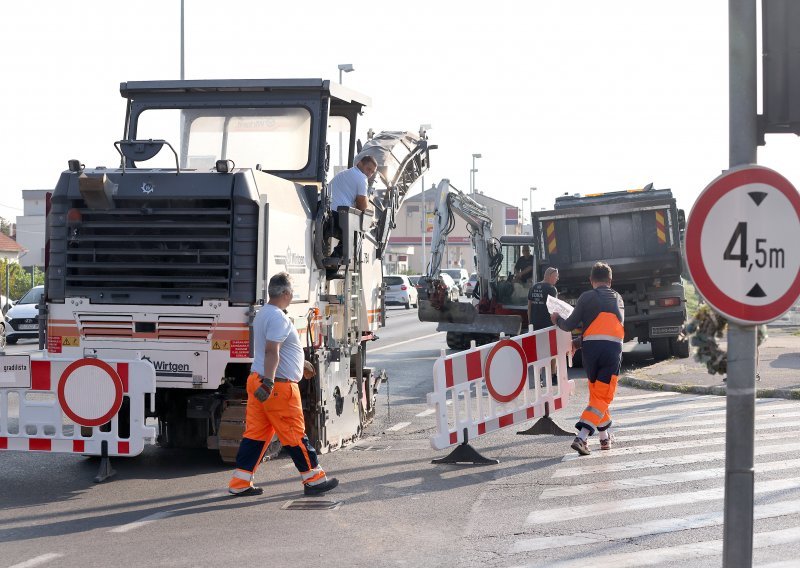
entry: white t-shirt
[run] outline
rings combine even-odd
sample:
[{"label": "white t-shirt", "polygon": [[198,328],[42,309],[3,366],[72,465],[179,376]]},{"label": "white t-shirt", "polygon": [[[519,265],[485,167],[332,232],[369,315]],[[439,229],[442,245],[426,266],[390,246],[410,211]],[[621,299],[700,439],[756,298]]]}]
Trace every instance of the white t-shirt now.
[{"label": "white t-shirt", "polygon": [[366,175],[355,166],[338,174],[330,181],[331,210],[335,211],[341,206],[354,207],[357,196],[367,196],[368,192],[368,180]]},{"label": "white t-shirt", "polygon": [[266,340],[281,343],[279,354],[279,361],[276,372],[276,377],[285,378],[297,382],[302,378],[304,355],[298,334],[291,321],[283,311],[271,304],[266,304],[260,308],[253,321],[254,353],[254,358],[250,371],[264,375],[264,365]]}]

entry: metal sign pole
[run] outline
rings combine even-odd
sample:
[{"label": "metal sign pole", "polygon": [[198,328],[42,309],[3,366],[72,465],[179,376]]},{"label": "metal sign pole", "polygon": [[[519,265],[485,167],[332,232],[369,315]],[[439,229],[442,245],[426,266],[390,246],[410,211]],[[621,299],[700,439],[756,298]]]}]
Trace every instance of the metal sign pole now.
[{"label": "metal sign pole", "polygon": [[[726,411],[726,444],[723,565],[728,568],[750,568],[752,564],[753,535],[754,463],[755,368],[757,342],[755,326],[741,326],[730,323],[728,327],[728,353]],[[757,69],[756,0],[729,0],[729,159],[731,167],[757,162]]]}]

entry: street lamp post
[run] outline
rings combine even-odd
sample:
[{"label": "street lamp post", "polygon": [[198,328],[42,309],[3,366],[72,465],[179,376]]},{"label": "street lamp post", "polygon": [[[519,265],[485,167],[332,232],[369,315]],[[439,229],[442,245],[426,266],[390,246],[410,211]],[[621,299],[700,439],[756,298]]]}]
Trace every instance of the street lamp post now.
[{"label": "street lamp post", "polygon": [[522,205],[519,216],[523,217],[521,219],[521,229],[520,233],[524,235],[525,221],[524,213],[525,209],[525,204],[528,200],[528,198],[524,197],[520,199],[522,200],[521,206]]},{"label": "street lamp post", "polygon": [[[421,178],[421,196],[420,194],[421,207],[420,211],[421,217],[420,223],[421,231],[422,267],[420,273],[422,274],[426,274],[426,214],[425,185],[425,180],[424,175]],[[427,131],[432,128],[432,124],[421,124],[420,126],[419,135],[421,139],[427,139]]]},{"label": "street lamp post", "polygon": [[475,160],[482,157],[482,154],[478,153],[473,153],[472,155],[473,163],[472,168],[470,171],[471,176],[470,178],[471,182],[470,193],[475,193],[476,188],[475,187],[475,174],[478,170],[475,167]]},{"label": "street lamp post", "polygon": [[[339,76],[339,84],[342,85],[343,72],[348,73],[354,71],[354,68],[352,64],[338,64]],[[342,134],[341,130],[339,130],[339,167],[343,166],[343,143]]]}]

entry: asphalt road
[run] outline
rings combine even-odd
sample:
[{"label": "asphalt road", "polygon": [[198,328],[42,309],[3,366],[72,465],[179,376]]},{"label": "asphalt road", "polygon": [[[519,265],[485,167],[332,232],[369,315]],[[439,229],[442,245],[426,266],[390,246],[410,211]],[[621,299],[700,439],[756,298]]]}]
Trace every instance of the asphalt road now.
[{"label": "asphalt road", "polygon": [[[572,437],[518,436],[513,426],[471,441],[484,456],[501,460],[496,466],[436,465],[430,461],[448,452],[432,450],[428,440],[436,427],[425,397],[431,390],[431,367],[446,343],[433,324],[417,322],[415,311],[390,307],[388,323],[368,349],[368,364],[386,369],[391,379],[379,396],[377,415],[360,443],[321,457],[322,465],[342,482],[327,498],[333,510],[291,510],[283,507],[303,499],[296,471],[285,456],[261,466],[255,482],[266,490],[260,498],[228,498],[225,489],[232,470],[204,451],[171,451],[149,446],[139,458],[113,460],[118,475],[105,484],[92,484],[98,461],[74,456],[0,452],[0,567],[64,566],[72,568],[114,565],[193,566],[266,565],[476,567],[611,565],[615,566],[720,566],[722,493],[724,468],[724,399],[620,389],[613,408],[618,437],[613,450],[601,453],[593,439],[591,456],[580,458],[568,447]],[[756,566],[798,566],[785,562],[800,555],[800,481],[793,430],[800,422],[800,403],[762,399],[757,403]],[[580,369],[572,369],[578,392],[554,418],[569,429],[587,400]],[[647,346],[627,345],[624,365],[648,365]],[[8,352],[36,347],[22,342]]]}]

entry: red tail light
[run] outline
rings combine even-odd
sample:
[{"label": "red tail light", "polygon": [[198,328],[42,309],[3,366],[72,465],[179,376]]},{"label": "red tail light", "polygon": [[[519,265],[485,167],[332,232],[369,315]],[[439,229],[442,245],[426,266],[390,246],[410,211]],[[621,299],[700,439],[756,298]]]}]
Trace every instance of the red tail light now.
[{"label": "red tail light", "polygon": [[400,289],[404,291],[407,290],[407,286],[405,285],[401,285]]},{"label": "red tail light", "polygon": [[670,297],[666,298],[662,298],[658,299],[658,305],[661,307],[666,307],[679,306],[681,303],[681,299],[678,297]]}]

